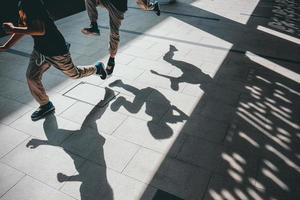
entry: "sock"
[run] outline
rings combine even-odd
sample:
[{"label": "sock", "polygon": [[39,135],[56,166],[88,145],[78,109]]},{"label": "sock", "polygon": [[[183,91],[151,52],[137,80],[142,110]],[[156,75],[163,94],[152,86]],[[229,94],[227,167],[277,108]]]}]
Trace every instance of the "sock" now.
[{"label": "sock", "polygon": [[108,66],[114,66],[115,64],[115,59],[112,57],[110,57],[108,61]]},{"label": "sock", "polygon": [[98,28],[98,26],[97,22],[91,22],[91,26],[94,28]]}]

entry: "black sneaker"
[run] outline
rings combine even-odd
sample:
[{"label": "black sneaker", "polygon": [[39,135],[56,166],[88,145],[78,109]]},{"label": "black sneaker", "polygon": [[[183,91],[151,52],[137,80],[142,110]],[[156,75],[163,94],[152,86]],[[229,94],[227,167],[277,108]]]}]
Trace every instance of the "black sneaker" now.
[{"label": "black sneaker", "polygon": [[107,64],[106,70],[107,74],[109,77],[113,75],[112,74],[114,69],[115,64],[115,60],[112,58],[110,58]]},{"label": "black sneaker", "polygon": [[44,105],[39,107],[36,111],[32,113],[31,117],[32,121],[36,121],[44,117],[48,114],[50,114],[53,110],[54,112],[55,108],[52,103],[52,102],[49,101],[48,103]]},{"label": "black sneaker", "polygon": [[81,30],[82,33],[86,35],[93,35],[98,36],[100,35],[100,31],[97,25],[90,25],[90,26],[89,28],[85,28]]},{"label": "black sneaker", "polygon": [[68,50],[70,50],[71,44],[67,42],[66,41],[66,46]]},{"label": "black sneaker", "polygon": [[105,78],[106,80],[107,74],[107,73],[105,69],[104,68],[104,64],[102,62],[98,61],[95,65],[96,69],[97,69],[96,74],[100,76],[100,78],[104,80]]},{"label": "black sneaker", "polygon": [[154,7],[153,11],[155,11],[156,15],[159,16],[160,16],[160,7],[158,1],[155,1],[154,3]]}]

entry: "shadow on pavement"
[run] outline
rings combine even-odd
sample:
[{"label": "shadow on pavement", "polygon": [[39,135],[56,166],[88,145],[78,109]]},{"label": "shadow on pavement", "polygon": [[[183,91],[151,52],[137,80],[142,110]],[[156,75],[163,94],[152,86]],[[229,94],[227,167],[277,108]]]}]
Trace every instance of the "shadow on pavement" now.
[{"label": "shadow on pavement", "polygon": [[[100,108],[97,104],[86,117],[82,125],[80,130],[75,131],[71,131],[63,129],[58,129],[57,122],[55,115],[47,116],[44,122],[44,128],[45,134],[48,140],[33,139],[28,142],[27,147],[32,148],[36,148],[41,145],[48,145],[60,147],[73,159],[75,167],[78,172],[76,175],[70,174],[67,175],[60,171],[57,175],[58,182],[81,182],[80,189],[81,200],[87,199],[92,200],[100,199],[99,197],[110,200],[114,199],[112,189],[107,180],[105,158],[104,160],[103,146],[105,142],[105,138],[101,136],[97,128],[96,121],[101,118],[107,107]],[[88,157],[88,161],[82,161]],[[67,138],[62,141],[61,138]]]}]

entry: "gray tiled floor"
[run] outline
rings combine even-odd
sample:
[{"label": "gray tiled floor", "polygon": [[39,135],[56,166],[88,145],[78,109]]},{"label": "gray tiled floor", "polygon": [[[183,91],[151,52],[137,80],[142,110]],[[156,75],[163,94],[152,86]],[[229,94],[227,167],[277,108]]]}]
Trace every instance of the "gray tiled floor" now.
[{"label": "gray tiled floor", "polygon": [[[112,78],[105,80],[92,76],[77,80],[70,79],[54,68],[49,69],[43,79],[45,87],[56,108],[55,114],[36,122],[30,120],[31,113],[37,106],[28,89],[25,74],[33,43],[31,37],[26,37],[8,52],[0,52],[0,200],[78,200],[119,199],[123,200],[152,199],[158,189],[187,200],[258,199],[298,200],[300,180],[300,128],[299,25],[293,15],[284,16],[285,11],[299,15],[296,1],[242,1],[178,0],[174,4],[162,6],[162,15],[158,17],[152,13],[139,11],[134,1],[130,1],[121,29],[121,42],[119,52],[116,58],[117,65]],[[108,58],[109,20],[106,12],[99,7],[101,37],[86,37],[80,33],[80,29],[88,24],[88,17],[85,11],[57,21],[57,25],[71,46],[73,61],[79,65],[92,64],[99,60],[106,62]],[[110,88],[117,96],[106,105],[98,106],[104,95],[104,88]],[[82,81],[89,83],[73,89]],[[1,44],[6,38],[0,38]]]}]

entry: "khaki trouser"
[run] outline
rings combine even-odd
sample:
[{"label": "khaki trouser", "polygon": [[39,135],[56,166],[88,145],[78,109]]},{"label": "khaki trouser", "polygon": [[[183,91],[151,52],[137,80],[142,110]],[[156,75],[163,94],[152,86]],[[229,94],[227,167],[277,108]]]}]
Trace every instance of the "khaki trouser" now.
[{"label": "khaki trouser", "polygon": [[96,73],[96,67],[93,65],[80,67],[76,67],[73,63],[71,58],[70,53],[64,54],[66,55],[48,57],[41,54],[37,51],[33,50],[27,70],[26,75],[27,80],[30,91],[33,96],[40,105],[44,105],[49,102],[49,98],[46,92],[42,83],[42,76],[45,71],[52,65],[63,72],[66,75],[71,78],[76,79],[82,78]]},{"label": "khaki trouser", "polygon": [[150,11],[154,9],[154,5],[148,0],[136,0],[136,2],[141,9],[145,11]]},{"label": "khaki trouser", "polygon": [[[99,0],[100,4],[107,9],[109,13],[110,25],[110,40],[109,45],[110,55],[114,57],[116,55],[118,48],[120,40],[119,29],[121,25],[121,23],[124,18],[124,13],[118,10],[110,1],[106,0]],[[88,15],[91,22],[97,22],[98,18],[97,4],[98,0],[85,0],[85,3]],[[139,5],[141,9],[145,10],[153,10],[153,4],[151,4],[149,0],[136,0],[137,4]]]},{"label": "khaki trouser", "polygon": [[[110,55],[114,57],[116,55],[118,48],[120,40],[119,27],[120,29],[121,23],[121,22],[124,18],[124,13],[115,8],[113,4],[109,1],[104,0],[100,0],[100,4],[107,9],[109,13],[110,27],[110,38],[109,47]],[[85,0],[86,8],[91,22],[96,22],[98,18],[97,5],[97,1],[95,0]]]}]

